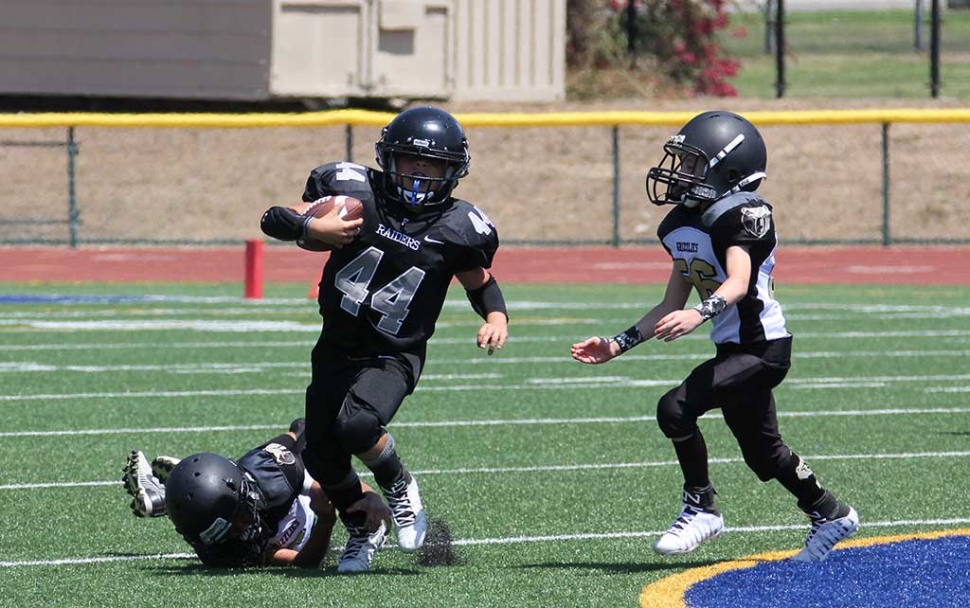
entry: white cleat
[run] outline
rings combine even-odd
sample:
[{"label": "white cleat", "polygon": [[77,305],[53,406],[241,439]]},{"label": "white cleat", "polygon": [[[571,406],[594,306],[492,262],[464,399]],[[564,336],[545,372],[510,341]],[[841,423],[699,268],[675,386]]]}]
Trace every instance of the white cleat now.
[{"label": "white cleat", "polygon": [[696,549],[701,543],[719,536],[724,531],[724,520],[722,515],[702,510],[695,506],[685,502],[681,512],[670,527],[653,545],[653,550],[661,555],[681,554],[690,552]]},{"label": "white cleat", "polygon": [[410,483],[403,479],[399,481],[390,489],[381,488],[392,514],[392,518],[399,548],[406,553],[414,552],[422,546],[427,532],[428,525],[416,481],[412,476]]},{"label": "white cleat", "polygon": [[386,528],[383,521],[378,530],[371,534],[365,532],[358,534],[351,534],[339,559],[337,573],[361,573],[370,571],[374,554],[379,550],[386,540]]},{"label": "white cleat", "polygon": [[134,449],[129,455],[124,470],[123,482],[126,490],[133,498],[130,504],[130,508],[136,517],[158,517],[166,515],[165,488],[154,475],[152,469],[143,452]]},{"label": "white cleat", "polygon": [[166,483],[173,469],[180,463],[180,459],[175,457],[160,455],[151,461],[151,468],[152,472],[162,485]]},{"label": "white cleat", "polygon": [[857,512],[849,505],[848,513],[841,517],[829,520],[825,518],[811,515],[812,527],[805,541],[805,547],[797,554],[790,558],[795,561],[806,562],[823,562],[837,543],[847,538],[859,528],[859,518]]}]

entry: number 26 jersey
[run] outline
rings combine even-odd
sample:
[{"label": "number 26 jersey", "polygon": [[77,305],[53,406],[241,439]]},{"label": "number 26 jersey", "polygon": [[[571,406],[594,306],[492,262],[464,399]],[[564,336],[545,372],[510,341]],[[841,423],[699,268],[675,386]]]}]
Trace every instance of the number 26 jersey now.
[{"label": "number 26 jersey", "polygon": [[669,212],[658,229],[658,236],[685,280],[693,285],[701,299],[709,298],[727,278],[726,254],[729,247],[736,245],[746,248],[751,258],[751,273],[746,294],[741,300],[712,318],[711,339],[717,344],[729,343],[746,344],[789,337],[780,304],[774,299],[772,273],[775,263],[776,236],[770,205],[756,193],[740,192],[719,200],[702,212],[679,205]]}]

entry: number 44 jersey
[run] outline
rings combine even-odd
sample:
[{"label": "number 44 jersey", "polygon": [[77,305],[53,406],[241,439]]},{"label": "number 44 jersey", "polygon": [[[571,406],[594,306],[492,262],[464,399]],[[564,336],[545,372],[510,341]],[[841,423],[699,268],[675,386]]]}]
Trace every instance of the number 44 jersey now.
[{"label": "number 44 jersey", "polygon": [[472,204],[457,198],[429,207],[420,213],[408,212],[398,203],[383,195],[383,174],[377,170],[349,162],[324,164],[312,171],[302,199],[309,202],[328,195],[346,195],[362,200],[364,221],[359,236],[350,244],[332,251],[324,268],[319,291],[320,311],[324,319],[322,338],[329,346],[345,349],[350,354],[364,356],[405,351],[422,352],[433,332],[454,274],[478,268],[489,268],[499,244],[496,229],[486,215]]},{"label": "number 44 jersey", "polygon": [[680,204],[669,212],[658,229],[658,236],[684,279],[693,285],[701,299],[709,298],[726,279],[726,256],[728,248],[736,245],[747,249],[751,259],[751,274],[746,294],[739,302],[712,319],[711,338],[716,344],[729,343],[746,344],[789,337],[780,305],[774,298],[772,273],[775,263],[776,234],[769,204],[755,193],[740,192],[721,199],[703,211],[689,209]]}]

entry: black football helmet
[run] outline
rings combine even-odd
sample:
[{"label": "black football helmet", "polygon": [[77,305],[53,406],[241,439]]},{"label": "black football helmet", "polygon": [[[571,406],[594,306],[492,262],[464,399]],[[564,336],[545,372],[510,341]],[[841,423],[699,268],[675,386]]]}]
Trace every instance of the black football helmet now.
[{"label": "black football helmet", "polygon": [[183,458],[172,471],[166,483],[166,501],[168,513],[178,532],[191,544],[215,545],[231,541],[248,542],[259,537],[262,532],[262,523],[258,510],[262,498],[253,480],[234,461],[213,453],[199,453]]},{"label": "black football helmet", "polygon": [[[376,144],[377,162],[384,172],[384,185],[385,195],[412,211],[420,211],[429,206],[438,205],[447,201],[459,180],[468,174],[470,161],[467,138],[462,128],[455,118],[445,111],[435,107],[423,106],[406,110],[393,119],[383,130],[380,140]],[[398,170],[396,154],[405,154],[448,161],[444,177],[432,178],[422,174],[401,174]]]},{"label": "black football helmet", "polygon": [[743,190],[754,191],[767,176],[765,172],[767,156],[765,144],[758,130],[745,118],[728,111],[711,111],[700,114],[692,119],[663,145],[665,154],[658,166],[652,168],[647,172],[646,187],[649,200],[655,205],[682,204],[691,208],[705,202],[715,201],[729,194]]}]

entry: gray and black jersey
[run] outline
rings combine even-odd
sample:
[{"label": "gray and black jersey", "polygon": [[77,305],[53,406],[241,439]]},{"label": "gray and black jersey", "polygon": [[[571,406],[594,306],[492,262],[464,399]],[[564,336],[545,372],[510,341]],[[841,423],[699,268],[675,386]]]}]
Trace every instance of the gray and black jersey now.
[{"label": "gray and black jersey", "polygon": [[320,311],[324,319],[321,341],[352,356],[371,356],[404,352],[423,354],[425,345],[432,335],[449,287],[456,273],[490,267],[499,243],[495,227],[484,213],[466,201],[454,199],[427,208],[420,213],[407,212],[391,201],[382,199],[383,173],[349,161],[323,165],[312,170],[302,200],[309,202],[328,195],[347,195],[361,200],[364,207],[364,222],[359,236],[351,244],[332,251],[323,271],[319,295]]},{"label": "gray and black jersey", "polygon": [[726,254],[729,246],[745,246],[751,258],[752,270],[747,292],[743,298],[712,319],[711,338],[715,344],[735,343],[744,344],[773,340],[790,336],[779,304],[774,298],[772,272],[775,264],[774,253],[777,241],[770,205],[756,193],[740,192],[721,199],[702,212],[679,205],[669,212],[658,229],[658,236],[685,280],[693,285],[702,300],[710,297],[727,278]]},{"label": "gray and black jersey", "polygon": [[248,567],[264,565],[265,556],[282,548],[299,551],[305,546],[317,521],[316,515],[310,505],[310,488],[313,481],[306,472],[302,456],[291,451],[294,442],[284,435],[249,451],[235,462],[259,492],[257,511],[260,529],[256,537],[246,541],[230,540],[212,545],[197,542],[192,545],[201,561],[209,567]]}]

